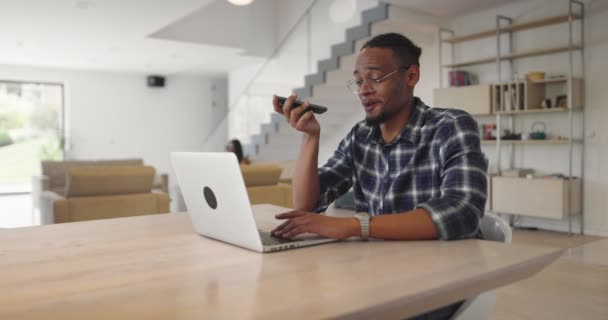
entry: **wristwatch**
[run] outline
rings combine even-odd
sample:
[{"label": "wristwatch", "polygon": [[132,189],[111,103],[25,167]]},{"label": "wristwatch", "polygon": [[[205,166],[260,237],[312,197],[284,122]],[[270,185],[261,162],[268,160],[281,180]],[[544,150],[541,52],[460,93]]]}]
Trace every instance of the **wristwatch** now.
[{"label": "wristwatch", "polygon": [[366,212],[357,212],[355,216],[359,221],[360,222],[361,232],[361,239],[364,240],[368,240],[369,234],[369,229],[370,219],[371,221],[370,215]]}]

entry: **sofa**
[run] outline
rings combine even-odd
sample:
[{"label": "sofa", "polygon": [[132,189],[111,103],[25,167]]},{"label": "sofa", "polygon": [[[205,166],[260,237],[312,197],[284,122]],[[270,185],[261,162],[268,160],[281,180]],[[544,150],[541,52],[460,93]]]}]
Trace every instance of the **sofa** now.
[{"label": "sofa", "polygon": [[[143,166],[145,162],[141,159],[117,159],[113,160],[76,160],[54,161],[41,161],[41,175],[32,176],[32,189],[33,209],[35,213],[39,212],[41,195],[43,191],[51,191],[61,196],[65,195],[66,187],[66,176],[67,170],[77,167],[104,166]],[[168,174],[156,174],[153,189],[167,193],[168,191]]]},{"label": "sofa", "polygon": [[276,164],[252,164],[250,165],[242,165],[241,170],[251,204],[272,204],[293,209],[292,192],[291,183],[283,182],[279,181],[283,170],[281,166]]},{"label": "sofa", "polygon": [[65,186],[61,193],[49,190],[42,191],[39,204],[40,208],[41,224],[60,223],[114,218],[130,216],[165,213],[169,212],[169,197],[166,192],[158,191],[153,191],[155,172],[153,167],[140,165],[130,166],[103,166],[95,165],[69,168],[66,172],[65,179]]}]

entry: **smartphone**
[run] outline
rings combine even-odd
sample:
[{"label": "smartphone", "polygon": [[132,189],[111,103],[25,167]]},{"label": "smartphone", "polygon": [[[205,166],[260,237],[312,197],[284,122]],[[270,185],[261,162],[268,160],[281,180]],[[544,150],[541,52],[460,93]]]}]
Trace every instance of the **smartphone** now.
[{"label": "smartphone", "polygon": [[[321,114],[327,111],[328,110],[326,107],[313,104],[308,105],[310,106],[303,112],[313,111],[312,112],[317,114]],[[283,105],[287,99],[287,98],[279,96],[277,96],[279,104]],[[304,102],[297,100],[296,99],[292,105],[293,109],[299,106]]]}]

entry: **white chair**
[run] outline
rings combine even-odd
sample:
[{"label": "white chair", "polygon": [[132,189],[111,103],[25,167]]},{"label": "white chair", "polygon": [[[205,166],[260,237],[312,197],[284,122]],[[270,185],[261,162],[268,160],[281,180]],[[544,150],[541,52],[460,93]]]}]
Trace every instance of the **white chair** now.
[{"label": "white chair", "polygon": [[[451,320],[461,320],[488,319],[491,311],[496,301],[496,293],[494,289],[474,297],[465,300],[456,313],[452,316]],[[480,222],[480,230],[482,235],[485,240],[498,241],[506,243],[511,243],[512,239],[512,231],[508,223],[500,217],[492,213],[486,213]]]}]

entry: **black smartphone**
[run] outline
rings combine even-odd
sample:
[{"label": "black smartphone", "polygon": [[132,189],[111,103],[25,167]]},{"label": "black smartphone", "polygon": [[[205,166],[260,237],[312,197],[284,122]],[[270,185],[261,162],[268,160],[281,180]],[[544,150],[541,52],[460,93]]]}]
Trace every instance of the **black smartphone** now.
[{"label": "black smartphone", "polygon": [[[313,111],[312,112],[317,114],[321,114],[327,111],[328,110],[326,107],[313,104],[308,105],[310,106],[303,112]],[[287,99],[287,98],[279,96],[277,96],[279,104],[283,105]],[[299,106],[304,102],[297,100],[296,99],[292,105],[293,109]]]}]

